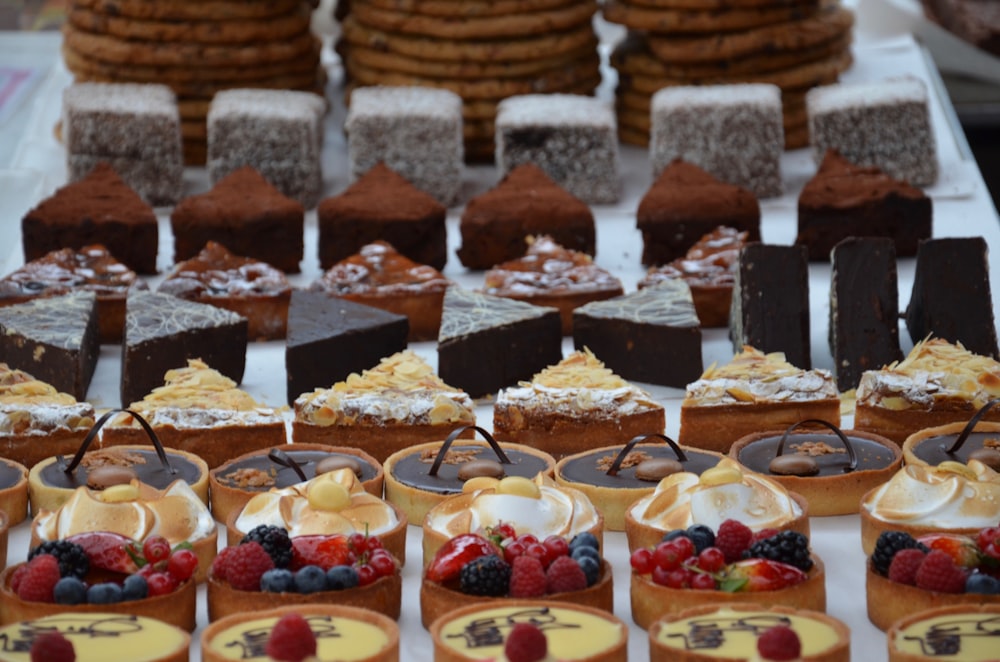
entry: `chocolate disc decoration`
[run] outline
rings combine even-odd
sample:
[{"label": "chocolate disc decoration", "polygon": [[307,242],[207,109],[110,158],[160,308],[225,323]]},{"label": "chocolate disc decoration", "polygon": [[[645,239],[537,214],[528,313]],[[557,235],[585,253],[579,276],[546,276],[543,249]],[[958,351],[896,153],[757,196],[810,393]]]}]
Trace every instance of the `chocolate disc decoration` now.
[{"label": "chocolate disc decoration", "polygon": [[[482,435],[497,456],[499,463],[491,460],[477,460],[474,468],[465,472],[459,471],[458,478],[464,482],[472,477],[481,476],[489,476],[501,479],[505,474],[502,465],[512,463],[493,437],[484,429],[475,425],[468,425],[457,428],[450,433],[441,446],[428,473],[431,476],[436,476],[449,448],[456,439],[464,432],[471,429]],[[478,473],[471,473],[474,469]]]},{"label": "chocolate disc decoration", "polygon": [[72,474],[82,460],[85,453],[103,425],[115,415],[119,413],[127,413],[143,428],[150,440],[163,467],[169,474],[174,475],[178,473],[176,469],[172,467],[163,446],[152,427],[141,415],[129,409],[112,409],[101,416],[94,424],[82,442],[80,447],[71,461],[68,465],[62,455],[57,455],[55,461],[58,468],[67,474]]},{"label": "chocolate disc decoration", "polygon": [[651,438],[661,440],[667,443],[676,454],[677,459],[659,458],[644,461],[637,465],[635,474],[637,479],[653,482],[658,482],[666,476],[683,471],[683,463],[689,459],[677,443],[666,435],[659,433],[650,433],[636,436],[629,440],[616,457],[606,474],[610,476],[616,476],[624,460],[637,444]]},{"label": "chocolate disc decoration", "polygon": [[813,457],[799,455],[789,456],[783,456],[784,445],[789,436],[796,428],[808,424],[817,424],[827,427],[841,440],[849,457],[849,464],[843,468],[844,473],[853,472],[857,467],[858,460],[853,446],[838,426],[820,419],[805,419],[788,427],[780,438],[776,451],[776,457],[770,461],[769,472],[779,475],[804,476],[816,476],[820,471],[819,465]]}]

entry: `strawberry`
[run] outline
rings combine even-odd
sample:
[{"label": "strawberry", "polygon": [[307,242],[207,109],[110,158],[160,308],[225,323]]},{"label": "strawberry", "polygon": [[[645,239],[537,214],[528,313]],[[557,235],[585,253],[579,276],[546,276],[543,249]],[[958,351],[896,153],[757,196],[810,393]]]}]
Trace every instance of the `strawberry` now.
[{"label": "strawberry", "polygon": [[917,540],[932,550],[937,550],[947,553],[958,567],[973,568],[980,564],[981,557],[980,550],[973,540],[963,535],[944,533],[933,533],[918,537]]},{"label": "strawberry", "polygon": [[307,565],[316,565],[326,570],[339,565],[350,565],[349,556],[351,552],[347,537],[339,534],[332,535],[313,535],[299,536],[292,538],[292,560],[290,566],[291,571],[297,570]]},{"label": "strawberry", "polygon": [[478,534],[471,533],[460,535],[446,542],[438,551],[426,570],[426,578],[431,581],[442,583],[453,579],[457,579],[462,567],[469,562],[480,557],[500,553],[495,545],[486,538]]},{"label": "strawberry", "polygon": [[795,567],[787,564],[767,559],[753,558],[736,562],[730,565],[725,577],[720,585],[720,589],[729,592],[752,592],[777,590],[798,584],[806,579],[807,574]]},{"label": "strawberry", "polygon": [[138,570],[133,550],[134,542],[130,538],[116,533],[108,532],[87,532],[69,536],[67,540],[76,544],[83,548],[90,560],[91,568],[104,570],[126,574],[132,574]]}]

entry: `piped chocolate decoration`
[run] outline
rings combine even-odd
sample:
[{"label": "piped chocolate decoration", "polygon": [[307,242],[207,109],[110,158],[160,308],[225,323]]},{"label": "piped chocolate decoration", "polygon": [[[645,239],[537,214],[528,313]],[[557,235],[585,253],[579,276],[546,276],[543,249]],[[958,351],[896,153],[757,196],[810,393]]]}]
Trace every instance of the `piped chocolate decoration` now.
[{"label": "piped chocolate decoration", "polygon": [[345,468],[351,469],[358,478],[361,478],[363,470],[361,463],[352,457],[346,456],[330,456],[316,463],[315,474],[318,475]]},{"label": "piped chocolate decoration", "polygon": [[[642,480],[653,481],[657,482],[667,475],[683,470],[683,463],[688,461],[688,457],[676,442],[665,435],[658,433],[636,435],[623,447],[606,473],[609,476],[617,476],[622,463],[637,444],[652,438],[662,440],[667,443],[676,454],[676,466],[666,462],[661,462],[651,466],[647,466],[644,477],[639,475],[639,467],[652,461],[648,460],[637,465],[636,477]],[[657,471],[668,471],[657,477],[653,477]],[[672,470],[674,466],[678,468]]]},{"label": "piped chocolate decoration", "polygon": [[436,476],[445,457],[451,445],[461,434],[470,429],[476,431],[486,440],[502,464],[511,464],[510,460],[490,433],[480,427],[473,425],[468,425],[457,428],[451,432],[442,444],[428,473],[431,476]]},{"label": "piped chocolate decoration", "polygon": [[840,439],[849,457],[849,462],[843,469],[844,474],[856,470],[858,463],[857,455],[853,446],[846,436],[836,425],[820,419],[805,419],[788,427],[778,442],[775,458],[769,463],[769,471],[774,474],[781,475],[804,476],[814,476],[820,474],[820,467],[814,458],[805,455],[783,456],[784,446],[790,434],[798,427],[809,424],[814,425],[818,424],[827,427]]},{"label": "piped chocolate decoration", "polygon": [[499,479],[505,477],[505,473],[502,463],[489,459],[478,459],[463,463],[458,470],[458,478],[463,481],[466,481],[473,478],[486,477]]},{"label": "piped chocolate decoration", "polygon": [[67,474],[71,474],[81,462],[89,446],[105,423],[118,413],[127,413],[143,428],[156,451],[158,457],[164,470],[173,475],[177,473],[176,469],[172,467],[163,446],[152,427],[140,414],[128,409],[112,409],[101,416],[94,424],[82,442],[80,447],[71,462],[67,465],[62,455],[56,456],[56,465]]}]

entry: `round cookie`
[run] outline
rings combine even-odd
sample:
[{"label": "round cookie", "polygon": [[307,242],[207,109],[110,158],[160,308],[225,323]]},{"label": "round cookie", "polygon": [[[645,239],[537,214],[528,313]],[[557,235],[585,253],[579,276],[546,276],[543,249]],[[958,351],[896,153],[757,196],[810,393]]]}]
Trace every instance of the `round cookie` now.
[{"label": "round cookie", "polygon": [[421,15],[444,17],[473,17],[500,16],[525,12],[541,11],[564,7],[577,1],[575,0],[366,0],[366,4],[383,10],[403,12]]},{"label": "round cookie", "polygon": [[188,20],[212,20],[225,21],[235,19],[258,18],[267,18],[285,13],[303,4],[310,6],[314,3],[300,0],[257,0],[253,2],[242,0],[158,0],[154,2],[147,0],[76,0],[75,4],[101,13],[138,19],[183,21]]},{"label": "round cookie", "polygon": [[[178,103],[182,102],[187,96],[202,99],[209,99],[217,92],[224,89],[245,88],[250,87],[260,89],[287,89],[292,90],[315,91],[321,86],[321,72],[317,69],[311,72],[293,73],[265,79],[238,81],[222,81],[176,82],[166,83],[178,96]],[[120,78],[109,76],[84,73],[79,73],[74,76],[78,82],[120,82]],[[189,110],[182,118],[191,118],[196,115]],[[202,120],[206,117],[206,113],[201,115]]]},{"label": "round cookie", "polygon": [[642,7],[688,10],[727,10],[763,7],[786,6],[795,6],[805,4],[812,4],[812,0],[626,0],[629,4]]},{"label": "round cookie", "polygon": [[612,0],[604,5],[604,18],[610,22],[622,24],[632,29],[662,34],[681,33],[710,33],[734,31],[800,19],[816,13],[816,3],[789,6],[779,5],[730,9],[702,10],[672,9],[635,5],[619,0]]}]

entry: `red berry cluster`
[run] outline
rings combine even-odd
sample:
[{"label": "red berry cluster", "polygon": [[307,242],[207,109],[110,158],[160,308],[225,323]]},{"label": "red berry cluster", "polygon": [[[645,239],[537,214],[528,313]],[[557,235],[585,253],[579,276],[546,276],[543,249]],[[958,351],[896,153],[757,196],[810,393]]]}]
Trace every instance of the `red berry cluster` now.
[{"label": "red berry cluster", "polygon": [[891,581],[941,593],[965,593],[1000,594],[1000,526],[982,528],[975,537],[946,533],[926,534],[904,544],[899,544],[899,538],[906,535],[895,532],[895,544],[901,548],[892,554],[887,574]]}]

